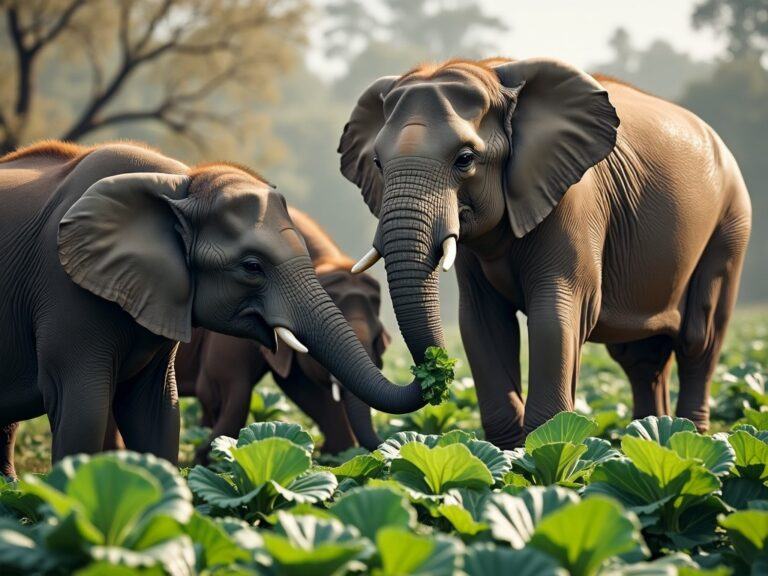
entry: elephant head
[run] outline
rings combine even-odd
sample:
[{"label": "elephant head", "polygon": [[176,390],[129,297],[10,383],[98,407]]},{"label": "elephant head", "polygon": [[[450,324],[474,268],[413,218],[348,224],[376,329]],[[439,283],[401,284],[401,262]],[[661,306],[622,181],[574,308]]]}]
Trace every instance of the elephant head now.
[{"label": "elephant head", "polygon": [[122,307],[137,323],[155,334],[174,340],[189,342],[193,326],[255,340],[274,352],[279,340],[296,351],[309,353],[365,403],[379,410],[398,413],[415,410],[423,405],[419,382],[399,387],[385,379],[318,280],[304,241],[290,218],[283,197],[257,175],[234,165],[217,164],[190,169],[184,174],[128,173],[104,178],[92,184],[61,220],[58,239],[59,257],[64,269],[79,286]]},{"label": "elephant head", "polygon": [[567,190],[614,148],[619,120],[605,90],[591,76],[560,62],[547,59],[512,61],[495,59],[480,61],[455,61],[419,67],[400,77],[383,77],[372,84],[361,96],[344,130],[339,147],[342,174],[360,187],[365,201],[379,222],[370,252],[354,268],[363,271],[383,255],[393,304],[401,331],[415,360],[421,362],[426,346],[444,346],[439,311],[437,267],[441,260],[446,271],[453,264],[458,244],[477,242],[499,226],[507,226],[516,239],[527,235],[553,211]]}]

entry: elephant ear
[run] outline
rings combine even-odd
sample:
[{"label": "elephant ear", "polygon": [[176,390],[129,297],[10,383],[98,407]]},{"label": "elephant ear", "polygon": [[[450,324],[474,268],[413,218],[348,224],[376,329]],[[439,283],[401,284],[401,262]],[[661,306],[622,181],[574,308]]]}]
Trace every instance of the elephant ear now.
[{"label": "elephant ear", "polygon": [[397,76],[386,76],[380,78],[368,87],[360,97],[343,131],[337,151],[341,154],[340,168],[343,175],[360,188],[364,199],[371,212],[378,217],[381,206],[383,184],[382,177],[373,160],[375,139],[385,122],[383,107],[384,98],[398,78]]},{"label": "elephant ear", "polygon": [[188,176],[159,173],[131,173],[104,178],[94,183],[68,211],[60,222],[58,234],[58,249],[60,262],[74,282],[98,296],[118,304],[142,326],[154,333],[171,339],[186,342],[190,341],[193,286],[188,266],[189,228],[176,202],[186,197],[189,180]]},{"label": "elephant ear", "polygon": [[375,340],[374,345],[374,350],[376,354],[380,357],[382,356],[390,344],[391,342],[391,337],[385,328],[382,325],[381,331]]},{"label": "elephant ear", "polygon": [[583,72],[562,62],[550,59],[530,59],[506,63],[495,68],[508,100],[506,127],[510,148],[510,153],[505,175],[505,190],[507,210],[514,235],[519,238],[531,231],[553,210],[568,189],[582,178],[587,170],[605,158],[615,146],[619,119],[606,91],[595,79]]},{"label": "elephant ear", "polygon": [[290,373],[295,352],[290,347],[280,341],[275,352],[264,346],[260,346],[261,351],[267,363],[274,372],[282,378],[287,378]]}]

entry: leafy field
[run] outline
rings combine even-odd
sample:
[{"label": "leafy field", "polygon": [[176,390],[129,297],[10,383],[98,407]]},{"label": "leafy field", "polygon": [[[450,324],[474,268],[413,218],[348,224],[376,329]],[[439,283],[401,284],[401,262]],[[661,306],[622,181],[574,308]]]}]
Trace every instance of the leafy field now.
[{"label": "leafy field", "polygon": [[[453,574],[587,575],[768,574],[768,396],[764,387],[768,362],[768,313],[750,310],[737,316],[713,384],[712,435],[699,435],[689,421],[664,417],[632,421],[629,384],[601,346],[590,346],[584,354],[576,413],[560,414],[528,437],[524,448],[503,452],[482,440],[474,392],[465,363],[459,362],[449,401],[400,418],[376,414],[377,427],[386,441],[373,454],[359,448],[334,457],[318,454],[322,440],[309,421],[268,384],[257,387],[251,407],[254,421],[235,439],[221,437],[215,443],[212,466],[176,469],[149,456],[127,453],[65,459],[46,476],[26,474],[21,481],[0,486],[0,573],[157,574],[267,574],[312,575],[355,573],[444,575]],[[17,449],[17,469],[45,471],[48,452],[47,424],[39,420],[25,424]],[[182,460],[186,462],[207,432],[195,426],[198,411],[195,401],[185,401]],[[388,376],[410,382],[409,357],[401,346],[386,354]],[[448,353],[461,357],[459,339],[452,337]]]}]

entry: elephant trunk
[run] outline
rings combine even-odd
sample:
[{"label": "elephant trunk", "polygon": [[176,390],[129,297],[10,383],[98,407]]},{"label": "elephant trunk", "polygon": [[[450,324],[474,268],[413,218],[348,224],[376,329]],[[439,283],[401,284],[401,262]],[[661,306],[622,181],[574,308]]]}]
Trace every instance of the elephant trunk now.
[{"label": "elephant trunk", "polygon": [[371,451],[375,450],[382,442],[373,425],[371,410],[369,406],[352,393],[346,390],[343,396],[344,407],[353,433],[358,441],[359,445]]},{"label": "elephant trunk", "polygon": [[276,285],[284,287],[281,296],[283,300],[281,308],[287,317],[270,319],[272,324],[289,327],[308,348],[312,357],[322,365],[350,391],[367,405],[383,412],[400,414],[414,411],[424,406],[420,383],[415,381],[405,386],[400,386],[387,380],[375,365],[340,311],[319,283],[309,257],[302,256],[290,260],[275,268]]},{"label": "elephant trunk", "polygon": [[456,191],[449,186],[444,175],[446,171],[437,163],[433,166],[425,159],[403,159],[388,166],[385,176],[386,186],[376,241],[381,246],[375,246],[384,257],[390,293],[400,330],[415,362],[422,363],[426,348],[432,346],[445,347],[440,313],[438,264],[442,255],[442,244],[449,237],[457,238],[459,229]]}]

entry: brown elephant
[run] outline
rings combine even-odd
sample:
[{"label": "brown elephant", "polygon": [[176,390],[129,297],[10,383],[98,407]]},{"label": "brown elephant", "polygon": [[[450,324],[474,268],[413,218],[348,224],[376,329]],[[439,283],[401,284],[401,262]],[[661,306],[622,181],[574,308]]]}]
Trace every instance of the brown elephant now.
[{"label": "brown elephant", "polygon": [[[692,419],[701,430],[707,429],[709,383],[734,305],[751,225],[750,201],[735,159],[714,131],[690,112],[612,78],[589,75],[554,59],[505,60],[493,59],[420,66],[399,77],[381,77],[362,94],[339,142],[342,173],[361,188],[365,200],[379,222],[372,249],[357,266],[363,270],[383,255],[398,323],[413,356],[419,362],[427,346],[444,344],[439,312],[436,268],[442,255],[444,269],[455,261],[460,293],[460,330],[477,388],[483,426],[488,439],[504,448],[519,445],[526,433],[562,410],[572,410],[583,342],[603,342],[627,373],[633,390],[635,417],[667,413],[670,358],[674,351],[681,380],[676,414]],[[518,310],[527,316],[530,350],[529,389],[524,405],[520,379]]]},{"label": "brown elephant", "polygon": [[174,462],[178,456],[179,413],[173,361],[178,341],[189,342],[194,326],[255,340],[274,351],[278,335],[285,344],[309,353],[369,406],[385,411],[408,411],[424,404],[419,382],[399,387],[385,379],[317,278],[304,241],[290,218],[284,199],[263,179],[247,169],[224,163],[190,167],[145,147],[122,143],[88,147],[49,141],[0,157],[0,384],[0,465],[2,473],[13,474],[13,439],[18,421],[47,414],[52,428],[54,461],[72,453],[101,451],[111,412],[128,449],[151,452]]},{"label": "brown elephant", "polygon": [[[193,331],[192,341],[179,347],[175,363],[177,383],[180,396],[197,396],[202,406],[202,425],[213,428],[209,440],[198,449],[196,459],[202,463],[206,460],[212,439],[221,435],[235,437],[246,422],[253,388],[269,371],[282,391],[318,425],[324,436],[323,452],[337,453],[354,446],[356,442],[373,451],[381,442],[372,424],[370,408],[347,390],[321,365],[308,354],[298,353],[286,346],[279,346],[276,353],[255,341],[217,333],[198,328]],[[383,354],[389,342],[389,336],[379,318],[380,302],[380,287],[378,282],[367,274],[353,275],[349,270],[354,263],[316,222],[299,210],[289,206],[288,212],[297,230],[303,237],[320,283],[341,311],[376,366],[381,368]]]}]

